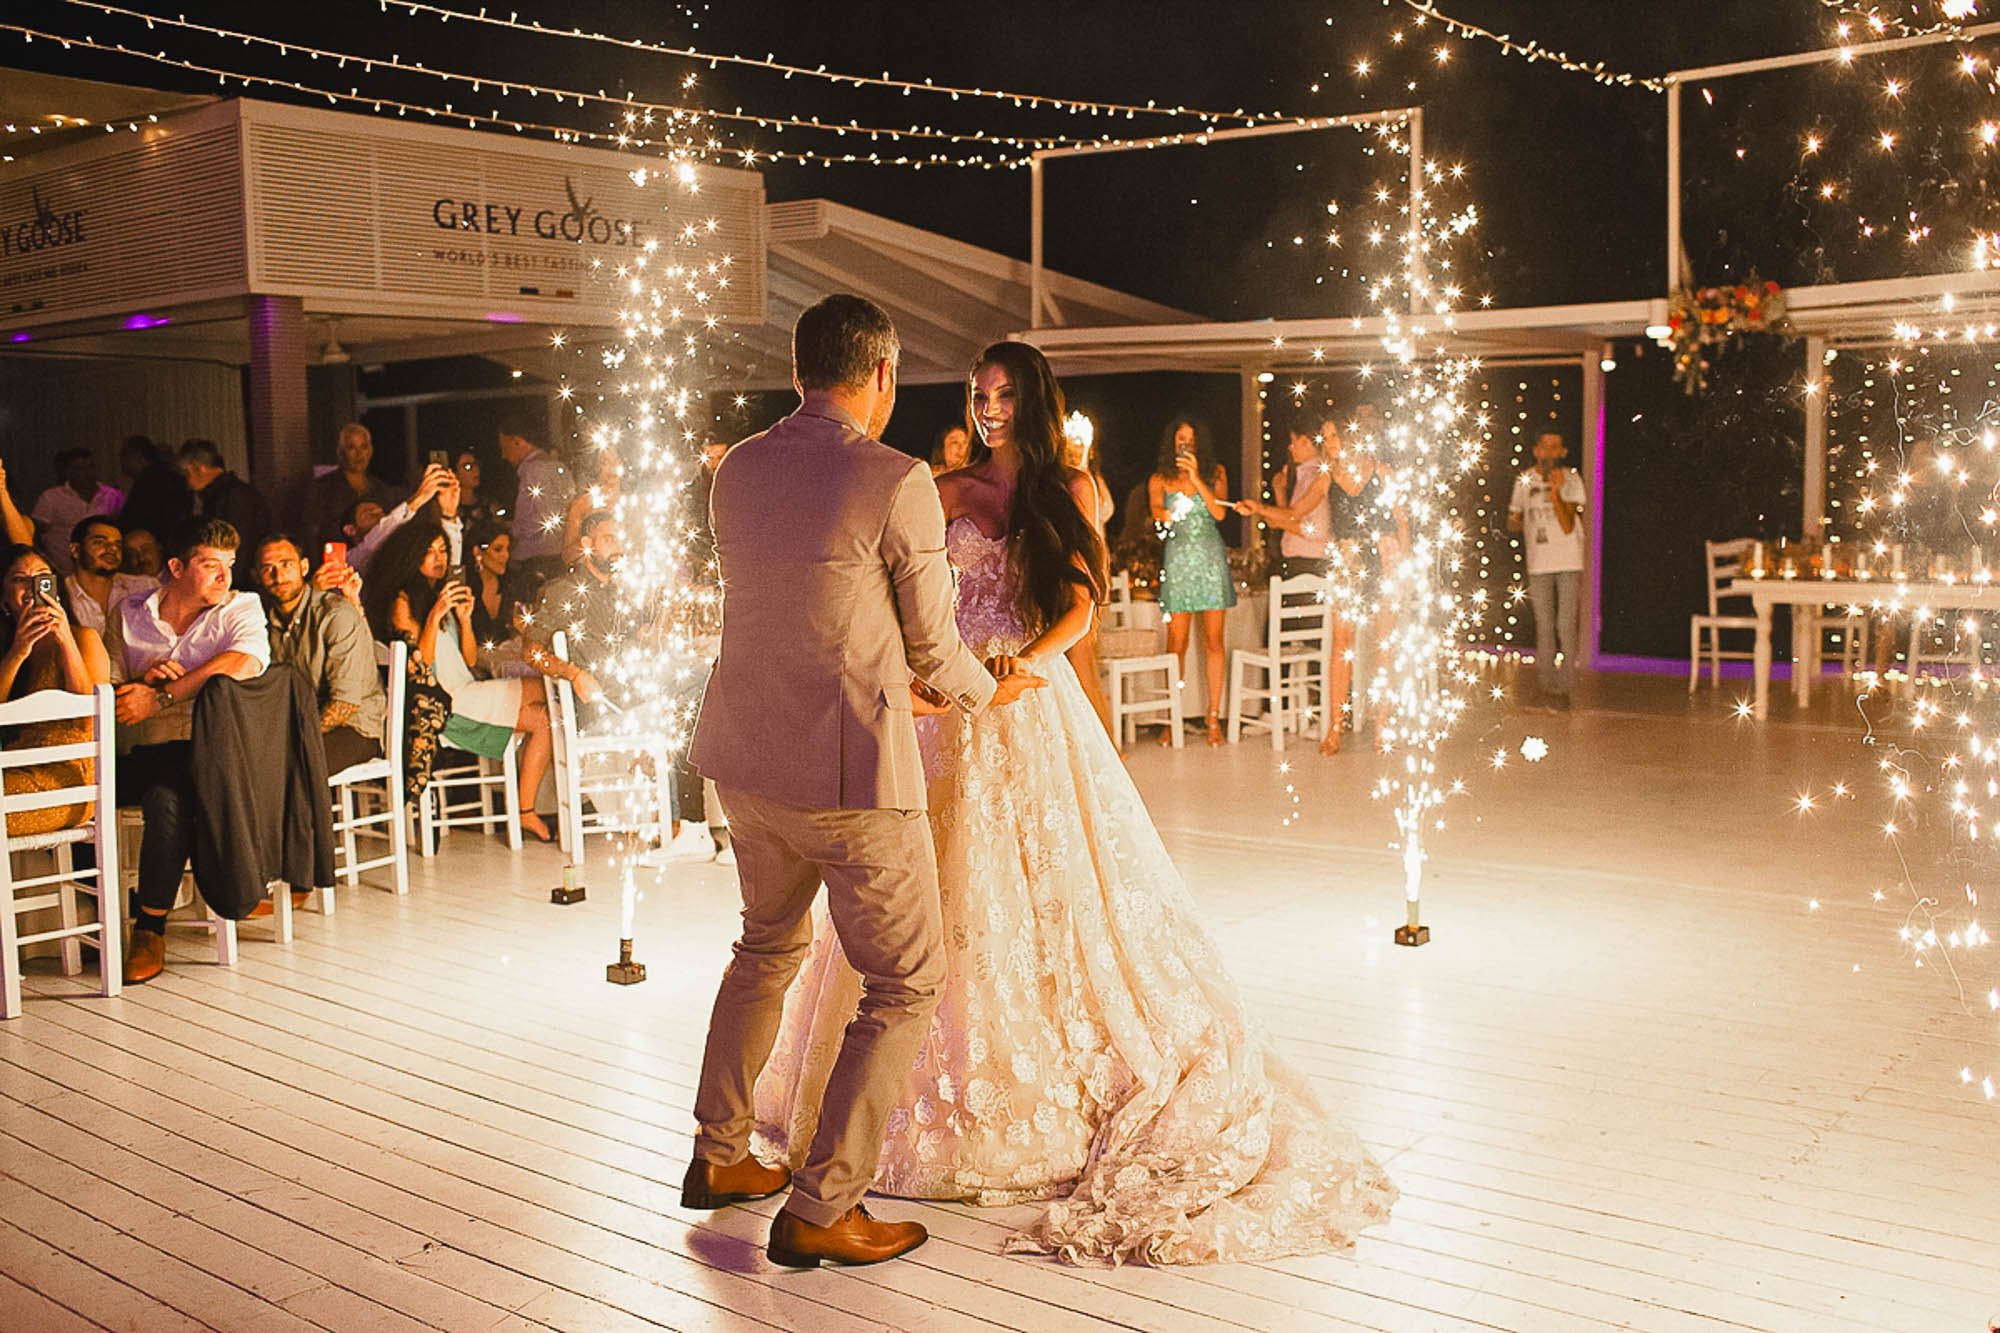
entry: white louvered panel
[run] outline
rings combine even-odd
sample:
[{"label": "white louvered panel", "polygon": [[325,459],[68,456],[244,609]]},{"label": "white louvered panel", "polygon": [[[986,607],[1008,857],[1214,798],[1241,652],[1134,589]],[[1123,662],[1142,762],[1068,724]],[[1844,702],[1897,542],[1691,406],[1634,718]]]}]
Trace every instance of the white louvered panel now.
[{"label": "white louvered panel", "polygon": [[247,289],[241,179],[233,115],[213,107],[150,126],[141,134],[112,136],[52,152],[32,171],[0,180],[0,326],[31,327],[42,320],[149,311],[181,301],[241,293]]},{"label": "white louvered panel", "polygon": [[284,294],[298,287],[374,290],[378,280],[376,220],[365,150],[340,134],[250,122],[245,128],[251,247],[250,271],[254,290],[268,294]]}]

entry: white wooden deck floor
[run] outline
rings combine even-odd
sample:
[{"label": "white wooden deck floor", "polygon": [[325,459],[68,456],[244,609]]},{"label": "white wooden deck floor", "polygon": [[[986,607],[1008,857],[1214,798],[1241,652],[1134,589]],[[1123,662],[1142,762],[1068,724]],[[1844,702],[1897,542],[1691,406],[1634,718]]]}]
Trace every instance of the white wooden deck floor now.
[{"label": "white wooden deck floor", "polygon": [[1549,761],[1492,776],[1467,755],[1477,793],[1437,841],[1427,913],[1437,940],[1416,952],[1387,944],[1401,906],[1383,810],[1365,800],[1373,759],[1293,753],[1314,802],[1301,826],[1280,832],[1281,782],[1266,748],[1138,753],[1132,765],[1242,982],[1292,1055],[1386,1160],[1404,1195],[1391,1222],[1346,1257],[1172,1271],[1081,1271],[997,1253],[1014,1213],[885,1201],[882,1214],[921,1217],[936,1239],[907,1260],[870,1269],[793,1273],[762,1259],[768,1204],[709,1215],[678,1209],[702,1023],[733,924],[734,877],[715,866],[677,866],[641,907],[638,951],[652,978],[630,990],[604,984],[618,917],[608,885],[578,908],[548,905],[557,856],[458,835],[403,902],[376,888],[345,894],[334,919],[305,914],[289,950],[248,927],[240,969],[218,970],[192,938],[175,943],[167,975],[108,1003],[41,967],[26,1017],[0,1027],[0,1329],[49,1329],[1246,1329],[1981,1329],[2000,1304],[2000,1111],[1957,1083],[1957,1068],[1991,1048],[1990,1024],[1896,952],[1893,911],[1866,902],[1891,869],[1872,811],[1857,803],[1805,822],[1786,808],[1796,790],[1868,773],[1847,730],[1806,725],[1747,729],[1707,703],[1692,719],[1622,706],[1596,713],[1507,719],[1484,745],[1548,736]]}]

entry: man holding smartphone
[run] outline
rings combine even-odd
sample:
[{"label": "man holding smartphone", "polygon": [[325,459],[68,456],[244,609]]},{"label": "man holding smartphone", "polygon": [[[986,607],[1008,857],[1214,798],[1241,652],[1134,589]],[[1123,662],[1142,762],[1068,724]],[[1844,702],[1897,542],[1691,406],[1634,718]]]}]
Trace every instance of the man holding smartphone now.
[{"label": "man holding smartphone", "polygon": [[1567,450],[1561,433],[1546,430],[1533,446],[1535,465],[1518,476],[1509,503],[1508,529],[1522,538],[1536,630],[1536,660],[1538,684],[1546,704],[1567,709],[1580,630],[1580,585],[1584,559],[1582,513],[1587,495],[1575,470],[1560,466]]}]

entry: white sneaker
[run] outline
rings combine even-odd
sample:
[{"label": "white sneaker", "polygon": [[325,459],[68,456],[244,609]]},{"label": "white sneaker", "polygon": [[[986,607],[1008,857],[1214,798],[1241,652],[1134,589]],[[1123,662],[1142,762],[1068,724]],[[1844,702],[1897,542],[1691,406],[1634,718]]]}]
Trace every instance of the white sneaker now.
[{"label": "white sneaker", "polygon": [[701,822],[683,821],[679,832],[661,847],[662,860],[674,861],[694,859],[699,860],[710,860],[714,854],[714,844],[706,824]]}]

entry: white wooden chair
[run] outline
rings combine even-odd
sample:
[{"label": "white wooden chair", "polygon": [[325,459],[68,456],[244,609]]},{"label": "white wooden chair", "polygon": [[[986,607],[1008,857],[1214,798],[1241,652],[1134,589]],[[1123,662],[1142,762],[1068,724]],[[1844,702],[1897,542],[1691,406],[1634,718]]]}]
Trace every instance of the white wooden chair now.
[{"label": "white wooden chair", "polygon": [[[586,860],[585,841],[588,836],[623,832],[654,833],[664,842],[670,837],[674,807],[672,791],[673,747],[665,733],[623,728],[598,734],[580,734],[577,723],[577,699],[570,681],[544,675],[553,742],[558,818],[558,842],[571,864],[582,868]],[[560,660],[568,661],[566,633],[559,631],[552,636],[551,651]]]},{"label": "white wooden chair", "polygon": [[523,738],[518,732],[511,739],[500,761],[466,751],[439,736],[438,755],[471,756],[472,765],[453,768],[434,767],[432,777],[419,800],[416,816],[421,854],[427,858],[436,857],[443,836],[454,828],[503,829],[510,849],[518,850],[523,846],[518,791],[518,754]]},{"label": "white wooden chair", "polygon": [[[1138,720],[1159,717],[1164,719],[1173,748],[1182,748],[1184,723],[1179,661],[1171,652],[1102,659],[1107,675],[1107,693],[1114,733],[1121,749],[1136,739]],[[1152,680],[1158,676],[1157,688]]]},{"label": "white wooden chair", "polygon": [[[59,940],[62,969],[67,976],[82,972],[82,940],[95,940],[100,995],[117,996],[122,984],[121,890],[117,883],[118,819],[102,817],[115,809],[115,766],[114,691],[99,685],[89,696],[50,689],[0,705],[0,729],[57,721],[88,720],[91,737],[72,744],[0,748],[0,773],[34,764],[90,760],[95,768],[89,784],[43,791],[0,794],[0,885],[6,897],[0,904],[0,1019],[15,1018],[22,1013],[21,964],[23,946]],[[93,818],[74,828],[16,837],[5,832],[12,813],[87,803],[93,806]],[[54,909],[58,925],[23,935],[19,915]],[[49,873],[17,875],[17,860],[46,851],[53,865]],[[73,849],[84,842],[95,846],[95,867],[81,871],[74,866]],[[93,919],[84,921],[81,906],[85,897],[93,901]]]},{"label": "white wooden chair", "polygon": [[1753,639],[1759,622],[1754,614],[1724,613],[1722,602],[1748,600],[1723,591],[1726,584],[1743,573],[1745,558],[1755,543],[1750,538],[1706,542],[1704,559],[1708,612],[1690,617],[1690,638],[1689,693],[1696,691],[1703,658],[1709,663],[1711,687],[1719,682],[1721,660],[1754,660],[1754,647],[1723,649],[1722,634],[1740,631]]},{"label": "white wooden chair", "polygon": [[1948,612],[1922,620],[1913,616],[1908,644],[1906,664],[1909,675],[1913,678],[1923,674],[1922,668],[1927,665],[1948,667],[1957,666],[1976,668],[1983,663],[1985,646],[1984,619],[1972,612]]},{"label": "white wooden chair", "polygon": [[[1333,608],[1323,574],[1301,574],[1288,579],[1270,578],[1267,608],[1268,626],[1264,649],[1234,651],[1230,657],[1228,737],[1233,744],[1245,730],[1268,730],[1274,751],[1282,751],[1287,729],[1303,730],[1303,722],[1317,699],[1322,733],[1340,719],[1327,720],[1327,688],[1333,639]],[[1262,704],[1260,712],[1248,713],[1246,705]]]},{"label": "white wooden chair", "polygon": [[1113,630],[1127,630],[1135,627],[1135,617],[1129,572],[1119,572],[1111,577],[1108,600],[1101,609],[1100,623],[1103,628]]},{"label": "white wooden chair", "polygon": [[[400,896],[409,892],[407,857],[407,824],[404,818],[404,746],[408,645],[400,641],[391,646],[376,644],[377,661],[387,669],[386,710],[382,738],[383,756],[328,775],[335,806],[336,878],[344,877],[350,888],[358,886],[362,872],[389,866],[395,892]],[[382,839],[386,849],[370,859],[360,859],[358,838]],[[330,885],[321,890],[321,912],[330,915],[335,911],[335,893]]]}]

